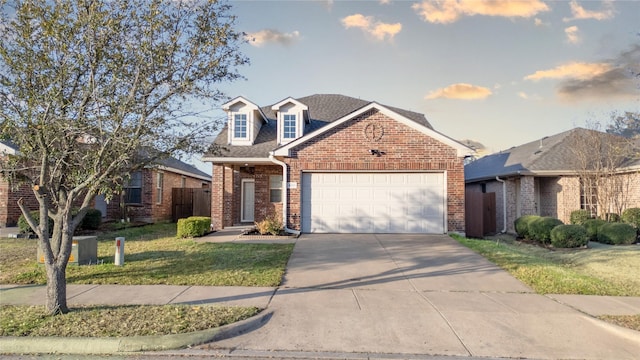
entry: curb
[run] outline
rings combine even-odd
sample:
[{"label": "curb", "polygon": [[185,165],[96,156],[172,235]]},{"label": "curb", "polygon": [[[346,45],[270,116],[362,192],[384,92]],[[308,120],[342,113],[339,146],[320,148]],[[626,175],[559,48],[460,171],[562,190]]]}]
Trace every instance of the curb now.
[{"label": "curb", "polygon": [[117,338],[58,337],[0,337],[0,354],[33,354],[37,353],[74,354],[114,354],[147,351],[176,350],[209,342],[228,338],[252,331],[264,325],[273,315],[273,311],[264,311],[259,314],[244,320],[217,328],[188,333],[180,334],[149,336],[140,336]]}]

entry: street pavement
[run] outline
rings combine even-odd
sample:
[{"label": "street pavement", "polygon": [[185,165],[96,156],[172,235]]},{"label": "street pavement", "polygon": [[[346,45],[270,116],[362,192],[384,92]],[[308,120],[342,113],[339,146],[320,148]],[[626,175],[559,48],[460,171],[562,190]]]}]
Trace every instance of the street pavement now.
[{"label": "street pavement", "polygon": [[[445,235],[353,234],[306,234],[298,238],[281,287],[275,288],[230,288],[177,286],[69,285],[69,304],[172,304],[176,303],[253,305],[267,308],[259,318],[227,327],[224,331],[208,334],[207,343],[186,349],[155,352],[154,356],[200,356],[266,358],[373,358],[406,359],[448,356],[453,358],[602,359],[638,359],[640,352],[640,333],[605,323],[592,317],[601,314],[640,314],[640,298],[555,295],[541,296],[483,258]],[[0,303],[43,303],[43,287],[0,286]],[[237,241],[237,237],[216,236],[204,241]],[[0,353],[16,346],[0,338]],[[122,354],[122,344],[116,344],[113,352]],[[70,339],[62,339],[65,343],[69,349]],[[85,341],[78,347],[89,347]]]}]

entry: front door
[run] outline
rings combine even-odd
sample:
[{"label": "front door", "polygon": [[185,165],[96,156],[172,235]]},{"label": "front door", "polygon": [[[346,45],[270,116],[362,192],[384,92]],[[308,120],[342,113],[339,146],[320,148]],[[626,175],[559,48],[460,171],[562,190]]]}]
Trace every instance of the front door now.
[{"label": "front door", "polygon": [[255,197],[255,183],[253,179],[242,179],[241,204],[241,222],[254,222]]}]

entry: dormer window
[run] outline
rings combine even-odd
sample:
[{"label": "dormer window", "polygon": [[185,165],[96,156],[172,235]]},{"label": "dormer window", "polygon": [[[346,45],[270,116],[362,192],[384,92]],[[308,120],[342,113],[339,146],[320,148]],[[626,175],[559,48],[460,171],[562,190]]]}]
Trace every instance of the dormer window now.
[{"label": "dormer window", "polygon": [[247,138],[247,115],[245,114],[235,114],[234,117],[234,138],[245,139]]},{"label": "dormer window", "polygon": [[284,139],[294,139],[297,137],[296,126],[296,115],[289,114],[285,114],[283,117],[284,124],[282,125],[284,126],[283,131],[283,135]]},{"label": "dormer window", "polygon": [[222,109],[226,112],[228,117],[227,121],[228,133],[228,144],[234,146],[252,146],[261,129],[262,125],[268,123],[268,119],[263,112],[257,105],[242,97],[238,97],[222,105]]},{"label": "dormer window", "polygon": [[308,110],[308,106],[292,98],[288,98],[272,106],[272,110],[276,113],[277,123],[277,143],[280,145],[286,144],[304,135],[305,123],[309,123]]}]

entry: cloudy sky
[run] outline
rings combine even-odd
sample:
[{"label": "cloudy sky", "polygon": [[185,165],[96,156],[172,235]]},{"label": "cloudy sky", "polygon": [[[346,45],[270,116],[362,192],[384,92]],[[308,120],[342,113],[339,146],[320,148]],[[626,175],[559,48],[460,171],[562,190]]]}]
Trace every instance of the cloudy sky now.
[{"label": "cloudy sky", "polygon": [[232,1],[232,13],[238,16],[237,29],[247,33],[249,41],[241,50],[251,59],[251,65],[240,69],[246,80],[222,87],[232,97],[241,95],[261,106],[270,105],[290,96],[299,97],[320,93],[337,93],[424,113],[435,129],[453,138],[479,141],[492,151],[498,151],[594,121],[607,121],[611,111],[640,111],[640,77],[633,78],[632,71],[640,72],[640,1],[487,1],[471,0],[413,1]]}]

